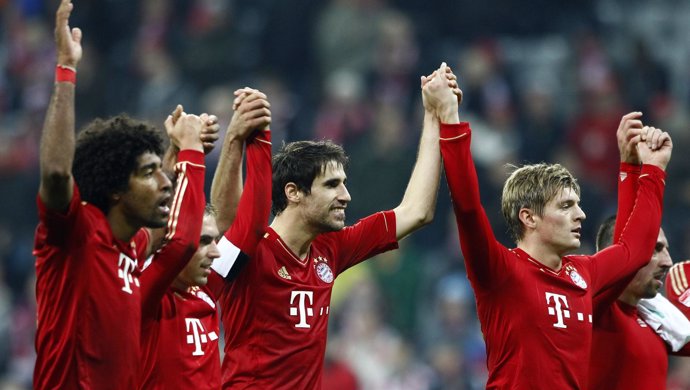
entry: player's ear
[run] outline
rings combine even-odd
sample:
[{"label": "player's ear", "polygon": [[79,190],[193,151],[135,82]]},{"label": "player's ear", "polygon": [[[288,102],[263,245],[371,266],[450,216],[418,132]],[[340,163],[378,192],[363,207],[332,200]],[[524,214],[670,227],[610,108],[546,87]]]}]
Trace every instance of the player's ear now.
[{"label": "player's ear", "polygon": [[284,190],[286,198],[288,201],[288,203],[299,203],[301,199],[302,195],[302,193],[294,182],[288,182],[285,186]]},{"label": "player's ear", "polygon": [[536,221],[537,217],[533,210],[528,208],[521,208],[518,213],[518,216],[522,224],[524,224],[526,229],[534,229],[536,226]]}]

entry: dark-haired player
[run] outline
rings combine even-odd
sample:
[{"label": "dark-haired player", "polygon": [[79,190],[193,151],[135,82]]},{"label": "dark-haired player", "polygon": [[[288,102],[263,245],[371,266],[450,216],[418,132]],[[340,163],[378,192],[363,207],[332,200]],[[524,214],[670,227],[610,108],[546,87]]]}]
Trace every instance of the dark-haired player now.
[{"label": "dark-haired player", "polygon": [[[137,388],[140,344],[142,284],[139,279],[139,262],[148,248],[149,236],[142,227],[160,228],[167,226],[167,250],[177,252],[176,275],[196,249],[204,203],[203,196],[204,160],[201,133],[204,123],[203,118],[182,113],[175,126],[168,120],[165,124],[172,142],[181,150],[175,167],[178,185],[174,193],[170,181],[162,169],[163,139],[156,129],[123,115],[107,120],[95,120],[74,140],[74,97],[77,66],[82,56],[81,30],[69,28],[68,22],[73,6],[69,0],[62,0],[56,15],[57,66],[55,87],[47,113],[40,146],[40,185],[38,197],[39,218],[34,247],[36,259],[38,319],[36,339],[37,358],[34,374],[34,389],[132,389]],[[199,219],[198,223],[185,223],[182,216],[189,216],[191,221]]]},{"label": "dark-haired player", "polygon": [[[345,211],[351,199],[346,186],[347,157],[341,147],[328,141],[300,141],[287,144],[273,157],[273,211],[275,217],[259,244],[254,255],[221,298],[222,318],[225,334],[225,356],[222,367],[224,388],[238,389],[253,388],[280,389],[319,389],[326,343],[331,291],[335,278],[348,268],[384,251],[396,248],[398,241],[432,220],[440,172],[440,156],[438,144],[438,122],[428,112],[425,117],[417,161],[402,202],[393,210],[380,212],[360,220],[354,225],[345,227]],[[443,76],[444,85],[454,83]]]}]

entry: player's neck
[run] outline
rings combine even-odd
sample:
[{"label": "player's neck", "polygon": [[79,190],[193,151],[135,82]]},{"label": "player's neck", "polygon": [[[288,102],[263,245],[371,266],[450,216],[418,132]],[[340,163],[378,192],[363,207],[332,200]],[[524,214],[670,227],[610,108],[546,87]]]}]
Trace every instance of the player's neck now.
[{"label": "player's neck", "polygon": [[538,262],[555,271],[560,271],[562,264],[562,255],[550,248],[541,244],[528,239],[524,239],[519,241],[517,246]]},{"label": "player's neck", "polygon": [[641,299],[642,298],[638,297],[631,293],[626,290],[619,296],[618,300],[619,300],[631,306],[637,306],[637,305]]},{"label": "player's neck", "polygon": [[119,240],[125,242],[129,242],[134,236],[141,227],[142,226],[134,226],[128,222],[124,215],[120,213],[113,209],[111,209],[106,217],[110,226],[114,236]]},{"label": "player's neck", "polygon": [[171,287],[179,291],[186,291],[190,286],[186,283],[184,282],[178,277],[172,282]]},{"label": "player's neck", "polygon": [[296,213],[290,213],[287,209],[277,216],[276,216],[270,226],[281,238],[291,251],[301,259],[304,259],[308,254],[311,243],[316,237],[319,234],[311,231],[302,221]]}]

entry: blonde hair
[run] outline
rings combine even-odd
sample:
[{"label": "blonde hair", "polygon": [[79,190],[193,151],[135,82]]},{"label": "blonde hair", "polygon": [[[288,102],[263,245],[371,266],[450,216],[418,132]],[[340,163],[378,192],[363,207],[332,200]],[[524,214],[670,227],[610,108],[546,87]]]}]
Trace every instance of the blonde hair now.
[{"label": "blonde hair", "polygon": [[502,213],[508,225],[509,231],[513,239],[518,242],[524,237],[525,229],[519,218],[519,211],[523,208],[529,208],[538,215],[542,216],[546,204],[551,200],[563,189],[573,189],[579,197],[580,188],[575,177],[564,167],[559,164],[538,163],[515,168],[506,181],[503,188],[501,203]]}]

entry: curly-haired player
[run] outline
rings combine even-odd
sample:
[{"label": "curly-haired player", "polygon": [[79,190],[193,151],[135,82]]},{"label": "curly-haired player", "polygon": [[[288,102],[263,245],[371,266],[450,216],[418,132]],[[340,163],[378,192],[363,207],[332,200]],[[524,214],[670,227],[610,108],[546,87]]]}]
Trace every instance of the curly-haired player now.
[{"label": "curly-haired player", "polygon": [[68,20],[73,7],[69,0],[62,0],[56,15],[57,66],[55,87],[45,120],[40,147],[40,185],[38,197],[39,220],[34,245],[36,260],[37,327],[36,342],[37,357],[34,375],[34,389],[133,389],[138,387],[142,299],[157,284],[140,282],[138,261],[148,248],[149,236],[143,227],[161,228],[167,225],[165,251],[175,254],[176,263],[156,275],[146,276],[158,283],[167,278],[169,284],[194,253],[198,243],[205,200],[203,194],[204,165],[202,129],[207,118],[183,113],[180,106],[165,124],[173,145],[180,150],[175,167],[177,174],[174,196],[171,182],[162,168],[162,135],[148,125],[123,116],[91,122],[75,142],[74,119],[76,68],[82,56],[80,29],[69,29]]}]

